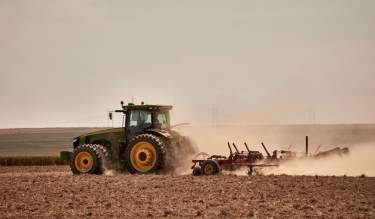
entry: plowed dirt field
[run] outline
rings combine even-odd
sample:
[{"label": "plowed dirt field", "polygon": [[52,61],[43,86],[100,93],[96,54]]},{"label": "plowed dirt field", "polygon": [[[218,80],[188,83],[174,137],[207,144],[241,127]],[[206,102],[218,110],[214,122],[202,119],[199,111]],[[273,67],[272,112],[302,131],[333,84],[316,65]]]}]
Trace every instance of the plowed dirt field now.
[{"label": "plowed dirt field", "polygon": [[112,218],[126,218],[167,217],[174,218],[178,217],[193,218],[245,218],[249,217],[264,218],[351,218],[359,217],[375,218],[375,177],[318,176],[257,175],[251,176],[223,175],[193,177],[189,175],[170,176],[156,175],[135,175],[110,173],[105,175],[72,175],[69,166],[31,166],[29,167],[0,167],[0,218]]}]

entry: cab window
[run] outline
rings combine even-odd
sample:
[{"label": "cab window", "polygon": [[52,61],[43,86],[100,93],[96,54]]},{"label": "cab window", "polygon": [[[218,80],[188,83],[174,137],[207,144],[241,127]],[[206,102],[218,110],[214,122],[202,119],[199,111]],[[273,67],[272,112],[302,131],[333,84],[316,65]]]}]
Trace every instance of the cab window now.
[{"label": "cab window", "polygon": [[151,111],[136,110],[132,110],[130,114],[129,125],[129,130],[130,138],[142,131],[144,129],[148,127],[151,127],[152,123]]},{"label": "cab window", "polygon": [[155,125],[156,128],[161,129],[166,129],[167,127],[167,117],[165,113],[166,112],[160,111],[158,112],[156,112],[156,117],[157,115],[156,119],[157,117],[156,122],[159,123]]},{"label": "cab window", "polygon": [[149,111],[133,110],[132,112],[131,110],[130,121],[130,126],[138,126],[140,127],[146,125],[150,125],[152,124],[151,117],[151,112]]}]

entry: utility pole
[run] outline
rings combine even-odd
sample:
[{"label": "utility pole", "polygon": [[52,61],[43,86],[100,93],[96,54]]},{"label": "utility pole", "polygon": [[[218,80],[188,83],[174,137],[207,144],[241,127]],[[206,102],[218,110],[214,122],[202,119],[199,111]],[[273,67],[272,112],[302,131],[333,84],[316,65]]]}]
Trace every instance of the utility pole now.
[{"label": "utility pole", "polygon": [[213,125],[218,125],[218,108],[213,108],[212,115],[212,121]]},{"label": "utility pole", "polygon": [[310,124],[315,124],[315,109],[313,108],[311,109],[309,109],[309,118]]}]

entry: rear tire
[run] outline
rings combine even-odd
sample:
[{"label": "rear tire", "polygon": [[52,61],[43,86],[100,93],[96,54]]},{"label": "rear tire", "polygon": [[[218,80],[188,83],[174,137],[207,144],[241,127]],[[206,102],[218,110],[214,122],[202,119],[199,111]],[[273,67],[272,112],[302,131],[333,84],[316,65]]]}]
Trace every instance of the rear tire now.
[{"label": "rear tire", "polygon": [[70,159],[70,165],[71,169],[74,174],[80,174],[84,173],[93,174],[98,174],[102,173],[102,166],[108,155],[106,148],[101,145],[95,144],[85,144],[77,147],[74,151]]},{"label": "rear tire", "polygon": [[214,160],[210,159],[206,159],[208,160],[204,161],[201,167],[201,171],[203,175],[214,175],[218,173],[219,173],[220,169],[218,163]]},{"label": "rear tire", "polygon": [[147,134],[140,134],[134,137],[129,143],[125,150],[125,163],[126,167],[131,174],[139,173],[144,174],[156,173],[160,170],[164,168],[165,164],[166,153],[166,149],[164,144],[160,138],[151,134],[145,133]]}]

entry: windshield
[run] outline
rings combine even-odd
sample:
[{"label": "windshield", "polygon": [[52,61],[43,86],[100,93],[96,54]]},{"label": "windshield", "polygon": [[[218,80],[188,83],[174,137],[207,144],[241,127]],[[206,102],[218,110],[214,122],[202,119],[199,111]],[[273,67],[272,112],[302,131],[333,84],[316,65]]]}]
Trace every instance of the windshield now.
[{"label": "windshield", "polygon": [[129,129],[130,137],[132,137],[137,134],[141,132],[144,129],[152,126],[152,119],[151,115],[152,115],[150,111],[142,110],[132,110],[130,114],[129,125]]},{"label": "windshield", "polygon": [[129,125],[134,127],[136,126],[141,127],[145,125],[150,125],[152,124],[151,117],[151,113],[150,111],[132,110],[130,116],[130,123]]}]

